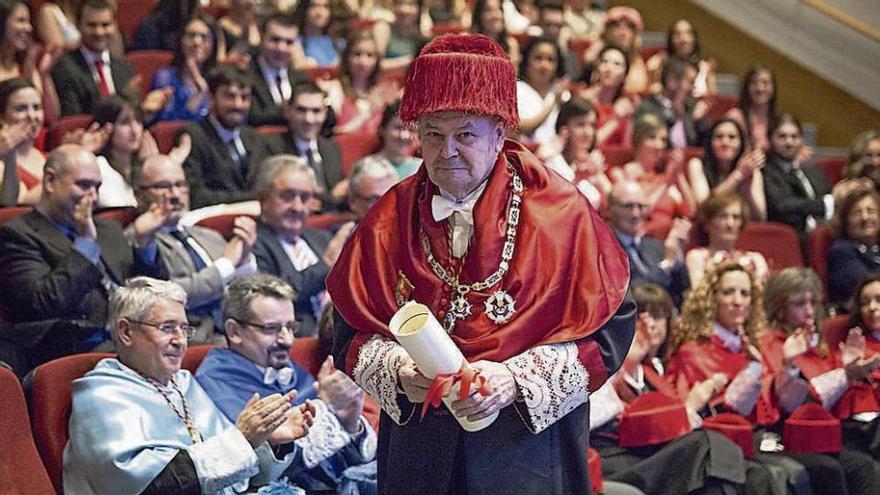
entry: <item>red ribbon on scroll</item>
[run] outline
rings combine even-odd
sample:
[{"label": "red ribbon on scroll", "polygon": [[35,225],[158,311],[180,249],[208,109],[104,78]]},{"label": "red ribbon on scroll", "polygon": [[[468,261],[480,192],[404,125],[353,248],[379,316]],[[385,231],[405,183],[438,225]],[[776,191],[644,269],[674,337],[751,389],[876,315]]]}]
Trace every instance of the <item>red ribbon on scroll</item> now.
[{"label": "red ribbon on scroll", "polygon": [[424,403],[423,404],[420,419],[423,419],[430,406],[439,407],[443,397],[445,397],[456,383],[460,384],[458,396],[458,400],[462,400],[470,395],[472,386],[475,386],[478,392],[484,396],[490,394],[492,390],[485,377],[480,376],[480,371],[469,367],[465,361],[457,373],[451,374],[438,374],[433,381],[429,389]]}]

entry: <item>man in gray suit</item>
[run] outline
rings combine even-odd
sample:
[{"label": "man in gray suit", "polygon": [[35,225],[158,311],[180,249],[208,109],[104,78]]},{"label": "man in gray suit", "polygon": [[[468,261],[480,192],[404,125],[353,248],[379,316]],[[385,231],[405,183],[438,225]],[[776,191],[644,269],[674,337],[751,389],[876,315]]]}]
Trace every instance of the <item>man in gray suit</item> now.
[{"label": "man in gray suit", "polygon": [[179,225],[180,217],[189,210],[189,187],[181,164],[166,155],[157,155],[146,160],[139,172],[134,173],[133,181],[135,185],[139,208],[146,210],[153,203],[167,204],[172,212],[168,219],[156,235],[160,258],[168,272],[170,280],[182,286],[187,294],[187,314],[198,330],[189,343],[223,343],[224,337],[214,329],[222,329],[221,318],[220,307],[225,287],[233,277],[257,272],[256,260],[250,251],[256,240],[256,222],[251,218],[244,215],[235,219],[232,238],[227,241],[216,231],[196,226],[186,227]]}]

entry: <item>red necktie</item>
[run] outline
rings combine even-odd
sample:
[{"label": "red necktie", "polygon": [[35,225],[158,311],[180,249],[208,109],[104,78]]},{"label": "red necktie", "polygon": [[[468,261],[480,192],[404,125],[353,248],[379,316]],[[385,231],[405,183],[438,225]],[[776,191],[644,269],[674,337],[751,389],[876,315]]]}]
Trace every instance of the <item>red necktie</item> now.
[{"label": "red necktie", "polygon": [[103,96],[107,96],[111,94],[103,69],[104,67],[104,62],[100,59],[96,59],[94,63],[97,71],[99,84],[99,91]]}]

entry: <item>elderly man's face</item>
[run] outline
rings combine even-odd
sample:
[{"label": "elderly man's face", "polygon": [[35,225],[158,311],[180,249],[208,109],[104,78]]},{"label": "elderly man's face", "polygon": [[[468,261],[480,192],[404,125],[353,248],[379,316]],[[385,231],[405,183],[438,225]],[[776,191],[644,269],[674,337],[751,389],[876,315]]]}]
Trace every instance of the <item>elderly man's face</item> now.
[{"label": "elderly man's face", "polygon": [[617,187],[613,192],[612,202],[609,209],[609,219],[613,227],[622,233],[634,237],[640,235],[643,229],[644,223],[649,211],[649,206],[641,188],[633,186],[634,187]]},{"label": "elderly man's face", "polygon": [[[176,301],[166,298],[160,300],[153,306],[145,319],[141,322],[126,320],[131,329],[127,339],[120,338],[120,345],[124,347],[122,351],[127,357],[126,361],[138,371],[165,384],[180,368],[187,346],[187,337],[181,326],[188,324],[184,305]],[[155,326],[164,324],[176,327],[172,333],[166,333]]]},{"label": "elderly man's face", "polygon": [[233,324],[227,327],[227,333],[232,347],[253,362],[262,367],[282,368],[289,364],[289,353],[294,340],[294,331],[291,327],[296,326],[292,301],[259,295],[251,301],[250,307],[253,313],[253,320],[245,322],[233,320]]},{"label": "elderly man's face", "polygon": [[172,212],[165,225],[176,225],[180,218],[189,209],[189,186],[181,165],[163,156],[156,156],[150,158],[144,163],[142,173],[136,194],[140,208],[146,211],[152,203],[167,204],[171,206]]},{"label": "elderly man's face", "polygon": [[316,193],[316,188],[313,179],[306,174],[287,168],[278,173],[273,181],[271,192],[265,197],[261,199],[261,217],[263,221],[277,232],[290,239],[299,235],[310,212],[308,205]]},{"label": "elderly man's face", "polygon": [[359,221],[367,212],[397,181],[397,176],[387,176],[385,177],[363,177],[357,185],[352,185],[349,191],[348,204],[350,209]]},{"label": "elderly man's face", "polygon": [[95,156],[83,149],[70,158],[70,162],[61,170],[57,170],[50,173],[44,178],[44,194],[50,210],[50,214],[56,222],[64,224],[72,224],[74,211],[80,202],[86,200],[97,201],[98,191],[101,185],[101,175]]},{"label": "elderly man's face", "polygon": [[439,112],[422,117],[419,122],[423,158],[431,181],[443,190],[455,197],[461,199],[474,190],[488,177],[503,146],[504,130],[502,123],[493,117],[481,116],[456,112]]}]

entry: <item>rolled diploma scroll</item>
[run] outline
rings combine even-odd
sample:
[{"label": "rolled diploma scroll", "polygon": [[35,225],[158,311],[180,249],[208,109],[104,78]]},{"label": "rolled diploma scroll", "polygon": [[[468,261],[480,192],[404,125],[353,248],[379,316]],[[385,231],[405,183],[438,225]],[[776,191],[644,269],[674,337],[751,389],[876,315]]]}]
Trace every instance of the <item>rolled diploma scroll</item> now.
[{"label": "rolled diploma scroll", "polygon": [[[390,331],[405,349],[424,375],[432,380],[439,374],[453,374],[459,371],[463,364],[467,364],[463,355],[435,317],[426,306],[410,300],[401,307],[388,324]],[[463,417],[455,416],[464,430],[471,432],[479,431],[489,426],[498,417],[498,411],[491,416],[472,423]],[[460,384],[456,383],[447,396],[443,398],[444,404],[451,410],[450,404],[456,399]]]}]

